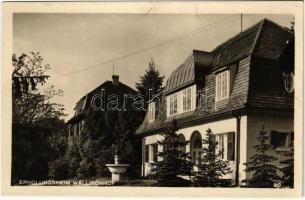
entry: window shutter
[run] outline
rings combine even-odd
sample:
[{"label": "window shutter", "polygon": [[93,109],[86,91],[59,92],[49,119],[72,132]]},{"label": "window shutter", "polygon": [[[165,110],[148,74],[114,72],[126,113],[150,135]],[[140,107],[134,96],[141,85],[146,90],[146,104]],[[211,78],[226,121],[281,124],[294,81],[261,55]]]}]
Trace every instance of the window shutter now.
[{"label": "window shutter", "polygon": [[158,144],[157,143],[153,145],[153,161],[156,162],[157,162],[158,156]]},{"label": "window shutter", "polygon": [[233,132],[231,132],[227,134],[227,160],[232,161],[236,160],[235,159],[235,133]]},{"label": "window shutter", "polygon": [[277,132],[275,131],[271,131],[271,144],[273,147],[277,147],[279,143],[277,135]]},{"label": "window shutter", "polygon": [[148,162],[149,160],[149,145],[145,145],[145,162]]},{"label": "window shutter", "polygon": [[219,79],[220,81],[220,76],[218,75],[216,75],[216,100],[219,100],[220,88],[219,90],[220,86],[220,82]]},{"label": "window shutter", "polygon": [[[216,142],[216,135],[212,135],[211,138],[210,138],[212,143],[215,144],[216,144],[217,140]],[[201,140],[201,142],[202,142],[202,141]]]}]

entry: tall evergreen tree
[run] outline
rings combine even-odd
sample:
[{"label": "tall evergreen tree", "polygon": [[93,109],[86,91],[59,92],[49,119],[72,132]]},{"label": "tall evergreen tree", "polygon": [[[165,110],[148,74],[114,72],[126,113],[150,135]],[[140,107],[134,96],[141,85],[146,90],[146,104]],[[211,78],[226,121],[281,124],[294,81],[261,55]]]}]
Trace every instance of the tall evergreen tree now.
[{"label": "tall evergreen tree", "polygon": [[270,188],[274,187],[274,184],[280,182],[281,178],[278,174],[279,170],[278,167],[273,164],[273,162],[279,159],[273,156],[267,154],[270,149],[272,145],[268,142],[270,137],[267,134],[267,130],[266,132],[264,126],[262,126],[262,130],[259,133],[258,138],[257,136],[258,144],[253,147],[255,148],[256,152],[245,165],[246,165],[246,170],[244,171],[252,173],[252,177],[249,179],[242,181],[245,182],[249,187],[262,188]]},{"label": "tall evergreen tree", "polygon": [[218,143],[215,140],[215,136],[211,130],[212,129],[208,129],[206,132],[206,136],[203,140],[203,147],[201,157],[198,168],[198,170],[195,174],[194,178],[194,182],[196,186],[205,187],[214,187],[229,186],[231,183],[231,181],[223,178],[222,177],[232,172],[229,166],[229,162],[220,159],[220,155],[224,152],[219,151],[218,153],[216,152]]},{"label": "tall evergreen tree", "polygon": [[286,165],[285,167],[281,169],[284,175],[283,178],[283,185],[286,186],[293,188],[294,186],[294,146],[292,141],[290,144],[290,151],[286,153],[285,152],[285,156],[287,156],[287,159],[283,160],[281,163]]},{"label": "tall evergreen tree", "polygon": [[[163,80],[164,80],[164,76],[161,76],[160,73],[156,67],[156,65],[153,60],[152,58],[150,62],[149,61],[148,69],[146,70],[144,75],[140,77],[140,81],[137,83],[136,84],[136,88],[141,95],[145,98],[145,102],[146,102],[150,100],[149,98],[158,93],[162,88]],[[145,107],[143,108],[147,108],[147,104],[145,103]],[[149,92],[150,90],[150,95],[152,96],[149,96]]]},{"label": "tall evergreen tree", "polygon": [[183,179],[178,177],[180,175],[190,175],[192,167],[192,162],[190,161],[188,153],[184,153],[181,148],[186,146],[187,142],[183,141],[180,141],[178,135],[175,133],[178,129],[177,122],[173,120],[173,124],[171,128],[163,134],[164,139],[157,143],[163,147],[163,151],[158,153],[158,156],[162,158],[162,160],[154,163],[153,173],[157,180],[159,186],[185,186],[190,184]]}]

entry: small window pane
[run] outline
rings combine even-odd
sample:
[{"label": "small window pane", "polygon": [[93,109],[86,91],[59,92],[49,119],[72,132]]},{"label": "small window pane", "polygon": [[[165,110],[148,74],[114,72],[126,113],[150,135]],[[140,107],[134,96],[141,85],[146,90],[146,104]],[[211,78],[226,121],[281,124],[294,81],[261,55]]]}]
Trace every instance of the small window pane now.
[{"label": "small window pane", "polygon": [[289,136],[290,134],[288,133],[275,131],[271,131],[271,145],[276,148],[288,147],[289,145]]},{"label": "small window pane", "polygon": [[235,133],[233,132],[229,133],[228,132],[227,146],[228,150],[227,151],[227,160],[232,161],[235,159],[235,150],[234,152],[235,148]]},{"label": "small window pane", "polygon": [[153,146],[153,161],[156,162],[157,162],[158,158],[158,144],[156,143],[157,144],[153,144],[152,148]]},{"label": "small window pane", "polygon": [[226,72],[222,72],[216,75],[216,100],[222,100],[228,98],[229,94],[229,71],[224,71]]},{"label": "small window pane", "polygon": [[187,111],[191,109],[192,105],[191,106],[192,102],[192,93],[191,95],[192,90],[191,89],[193,88],[188,88],[184,90],[183,91],[183,111]]},{"label": "small window pane", "polygon": [[148,162],[149,160],[149,145],[145,145],[145,162]]}]

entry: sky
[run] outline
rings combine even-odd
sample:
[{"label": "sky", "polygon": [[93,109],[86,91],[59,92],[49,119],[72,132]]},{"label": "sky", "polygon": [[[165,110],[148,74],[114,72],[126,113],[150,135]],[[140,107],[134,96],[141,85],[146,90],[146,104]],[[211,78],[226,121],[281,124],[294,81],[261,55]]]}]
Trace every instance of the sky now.
[{"label": "sky", "polygon": [[[237,34],[241,31],[241,21],[240,14],[221,15],[203,14],[93,14],[23,13],[19,13],[13,15],[13,53],[20,55],[21,53],[40,52],[45,64],[49,64],[51,68],[48,73],[50,78],[44,88],[53,85],[64,92],[62,96],[54,98],[53,101],[64,105],[67,114],[66,121],[74,115],[74,106],[80,98],[107,80],[111,80],[114,65],[114,73],[120,75],[120,81],[134,88],[136,83],[145,72],[152,57],[161,74],[165,75],[165,83],[171,72],[181,64],[191,53],[193,49],[211,51],[218,45]],[[290,27],[290,22],[294,20],[292,15],[252,15],[248,14],[243,16],[242,24],[243,30],[265,18],[269,19],[283,26]],[[124,58],[88,69],[87,68],[120,57]],[[123,56],[146,49],[146,50],[128,57]]]}]

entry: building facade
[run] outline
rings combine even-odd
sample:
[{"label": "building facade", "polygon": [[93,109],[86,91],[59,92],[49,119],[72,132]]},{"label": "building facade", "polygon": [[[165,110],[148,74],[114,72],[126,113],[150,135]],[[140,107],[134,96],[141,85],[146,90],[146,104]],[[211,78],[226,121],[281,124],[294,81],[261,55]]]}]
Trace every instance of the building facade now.
[{"label": "building facade", "polygon": [[85,130],[86,126],[86,121],[88,124],[89,113],[95,112],[94,116],[94,121],[98,122],[97,126],[103,126],[105,131],[99,135],[102,137],[107,135],[112,134],[115,125],[115,121],[111,119],[113,119],[113,115],[117,115],[116,112],[124,113],[126,118],[131,118],[133,117],[131,112],[132,108],[126,97],[138,94],[135,90],[124,84],[119,81],[119,75],[112,75],[112,81],[106,81],[102,84],[90,92],[85,95],[76,103],[74,116],[67,122],[69,128],[68,139],[68,147],[72,147],[72,146],[80,143],[80,137]]},{"label": "building facade", "polygon": [[156,142],[162,139],[161,133],[171,126],[173,120],[177,121],[180,128],[177,132],[181,140],[190,141],[183,151],[189,152],[194,163],[198,163],[202,149],[202,140],[205,136],[207,129],[211,129],[216,136],[218,147],[223,153],[220,158],[228,161],[233,172],[225,178],[231,179],[237,185],[250,176],[245,170],[245,164],[254,153],[253,146],[258,143],[256,138],[263,125],[270,136],[270,142],[273,147],[271,153],[278,158],[277,165],[281,166],[279,161],[284,158],[285,152],[289,151],[288,145],[293,140],[294,128],[294,91],[293,87],[294,67],[294,33],[287,28],[281,26],[267,19],[265,19],[223,43],[210,52],[194,50],[184,63],[174,70],[168,79],[164,89],[150,101],[148,111],[142,124],[136,132],[142,136],[142,175],[146,176],[151,173],[152,163],[161,159],[156,155],[163,149]]}]

